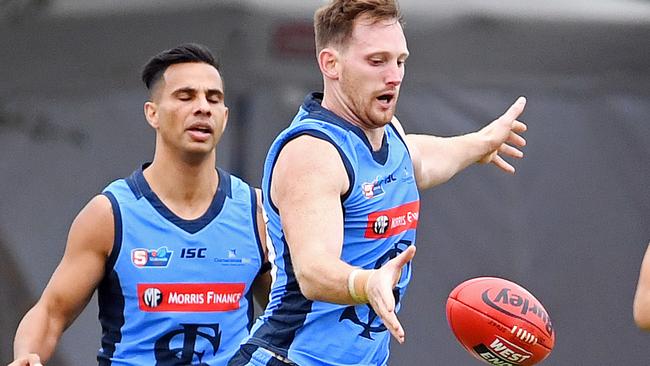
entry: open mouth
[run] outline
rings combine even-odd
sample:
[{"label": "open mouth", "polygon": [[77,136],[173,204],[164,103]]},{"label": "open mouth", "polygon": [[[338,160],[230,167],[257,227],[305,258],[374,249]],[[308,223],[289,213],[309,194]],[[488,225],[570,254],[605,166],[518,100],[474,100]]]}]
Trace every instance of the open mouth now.
[{"label": "open mouth", "polygon": [[200,143],[206,142],[210,139],[213,134],[213,129],[208,123],[198,122],[193,124],[186,129],[187,132],[193,141],[198,142],[202,142]]},{"label": "open mouth", "polygon": [[386,93],[388,94],[383,94],[376,98],[382,103],[385,104],[390,104],[394,98],[394,95],[392,94]]},{"label": "open mouth", "polygon": [[210,134],[214,131],[210,125],[203,123],[195,123],[188,128],[188,131],[190,131],[205,134]]},{"label": "open mouth", "polygon": [[208,127],[193,127],[188,130],[201,133],[210,133],[213,131]]}]

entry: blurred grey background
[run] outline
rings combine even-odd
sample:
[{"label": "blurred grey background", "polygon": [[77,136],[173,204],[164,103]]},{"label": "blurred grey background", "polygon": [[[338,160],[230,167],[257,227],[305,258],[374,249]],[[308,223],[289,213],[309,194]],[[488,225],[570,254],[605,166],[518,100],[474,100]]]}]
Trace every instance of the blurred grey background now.
[{"label": "blurred grey background", "polygon": [[[424,192],[414,278],[401,315],[408,342],[392,346],[392,365],[479,365],[458,346],[444,318],[447,294],[461,281],[476,276],[502,276],[523,285],[538,297],[549,312],[557,330],[557,346],[544,365],[650,365],[650,335],[635,329],[631,308],[640,262],[650,237],[650,4],[649,0],[549,0],[543,1],[401,0],[411,54],[397,114],[408,131],[448,136],[474,131],[501,114],[521,94],[530,100],[523,118],[528,123],[526,160],[515,162],[517,174],[510,177],[489,166],[471,167],[446,185]],[[141,112],[146,93],[139,79],[140,67],[157,52],[187,41],[205,43],[222,61],[231,120],[218,154],[219,165],[259,186],[264,155],[274,136],[289,122],[307,92],[321,89],[321,79],[314,60],[311,18],[320,0],[247,1],[167,0],[0,0],[0,232],[1,276],[0,363],[10,361],[12,338],[21,315],[35,302],[63,253],[68,226],[83,205],[113,179],[125,176],[152,157],[154,137]],[[65,334],[52,365],[94,365],[100,335],[95,298]]]}]

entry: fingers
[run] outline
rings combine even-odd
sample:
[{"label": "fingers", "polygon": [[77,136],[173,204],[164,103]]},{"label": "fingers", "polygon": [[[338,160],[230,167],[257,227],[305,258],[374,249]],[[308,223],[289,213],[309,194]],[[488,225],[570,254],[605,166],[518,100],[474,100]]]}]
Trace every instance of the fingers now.
[{"label": "fingers", "polygon": [[496,155],[493,160],[492,163],[496,165],[499,168],[508,173],[513,174],[515,173],[515,168],[498,155]]},{"label": "fingers", "polygon": [[515,158],[523,158],[524,155],[523,152],[511,146],[504,144],[498,150],[499,154],[506,155]]},{"label": "fingers", "polygon": [[393,312],[389,312],[380,317],[391,334],[400,344],[403,344],[405,340],[405,333],[395,313]]},{"label": "fingers", "polygon": [[508,142],[517,146],[522,147],[526,145],[526,140],[521,136],[514,132],[510,132],[510,134],[508,137],[507,142]]},{"label": "fingers", "polygon": [[399,343],[403,343],[405,339],[405,333],[399,321],[395,312],[395,301],[392,292],[381,288],[374,288],[373,294],[369,294],[370,304],[377,315],[379,316],[386,327]]},{"label": "fingers", "polygon": [[515,120],[523,113],[526,103],[526,98],[524,97],[519,97],[502,116],[502,118],[506,118],[509,120]]},{"label": "fingers", "polygon": [[520,121],[516,120],[512,122],[511,130],[517,133],[522,133],[526,131],[528,129],[526,124]]},{"label": "fingers", "polygon": [[415,254],[416,250],[415,246],[411,245],[405,250],[397,256],[388,262],[387,265],[395,266],[397,269],[401,270],[402,267],[412,260]]}]

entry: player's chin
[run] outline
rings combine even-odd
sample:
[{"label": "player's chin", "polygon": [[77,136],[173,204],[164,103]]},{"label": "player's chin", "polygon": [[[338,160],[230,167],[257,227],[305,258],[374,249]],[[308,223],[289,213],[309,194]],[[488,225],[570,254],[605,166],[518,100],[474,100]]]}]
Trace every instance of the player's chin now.
[{"label": "player's chin", "polygon": [[384,126],[390,123],[392,120],[394,116],[394,111],[392,110],[386,110],[376,113],[373,117],[373,121],[375,125],[380,126]]},{"label": "player's chin", "polygon": [[189,144],[185,147],[185,153],[192,155],[197,155],[199,156],[209,154],[215,151],[216,144],[213,142],[209,142],[193,142]]}]

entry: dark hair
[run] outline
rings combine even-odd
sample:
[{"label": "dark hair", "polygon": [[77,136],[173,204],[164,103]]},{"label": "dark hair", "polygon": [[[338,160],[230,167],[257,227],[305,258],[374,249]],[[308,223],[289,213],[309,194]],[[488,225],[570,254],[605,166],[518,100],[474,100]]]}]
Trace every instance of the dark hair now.
[{"label": "dark hair", "polygon": [[219,65],[209,49],[204,45],[193,43],[186,43],[167,50],[163,51],[151,58],[143,68],[141,76],[144,83],[150,91],[157,81],[161,79],[163,74],[170,65],[181,63],[205,63],[211,65],[220,72]]},{"label": "dark hair", "polygon": [[332,0],[329,4],[322,7],[315,12],[314,19],[314,27],[317,52],[331,45],[346,46],[352,34],[355,19],[365,15],[375,22],[388,19],[394,19],[403,25],[403,19],[396,0]]}]

